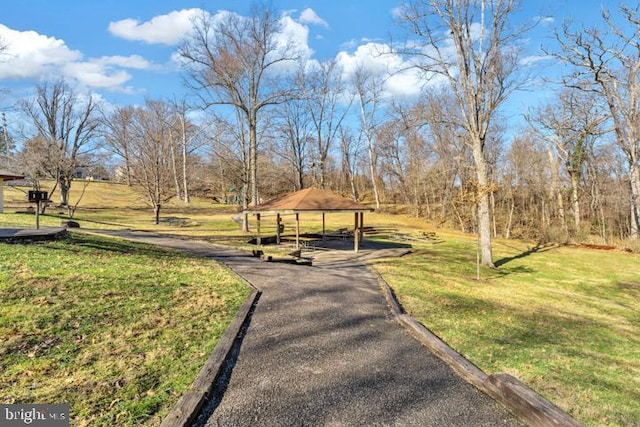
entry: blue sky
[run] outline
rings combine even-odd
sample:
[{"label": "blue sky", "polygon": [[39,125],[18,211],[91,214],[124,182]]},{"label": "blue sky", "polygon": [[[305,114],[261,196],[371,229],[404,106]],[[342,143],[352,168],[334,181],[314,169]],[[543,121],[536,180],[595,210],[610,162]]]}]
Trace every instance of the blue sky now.
[{"label": "blue sky", "polygon": [[[195,9],[204,9],[212,13],[222,10],[229,10],[242,15],[248,14],[252,2],[227,0],[217,1],[195,0],[99,0],[20,0],[3,3],[0,15],[0,37],[9,48],[0,63],[0,109],[12,115],[15,101],[29,95],[38,82],[62,76],[77,86],[78,90],[97,95],[109,104],[143,104],[145,96],[153,99],[179,97],[185,94],[181,71],[174,58],[180,38],[184,35]],[[399,29],[393,26],[393,10],[400,5],[398,0],[272,0],[273,5],[288,17],[288,25],[299,37],[299,43],[308,45],[310,59],[321,61],[336,58],[348,68],[357,62],[393,61],[374,56],[371,43],[386,44],[392,32],[398,33]],[[540,44],[552,45],[552,30],[566,19],[592,24],[598,21],[603,2],[592,0],[525,0],[517,19],[527,23],[540,16],[548,17],[529,34],[525,55],[536,60],[531,62],[532,75],[557,72],[547,60],[541,59]],[[545,98],[550,92],[534,86],[530,91],[518,94],[510,101],[511,115]],[[417,85],[410,75],[398,77],[393,90],[406,94],[416,90]],[[614,7],[616,3],[604,2],[607,7]]]}]

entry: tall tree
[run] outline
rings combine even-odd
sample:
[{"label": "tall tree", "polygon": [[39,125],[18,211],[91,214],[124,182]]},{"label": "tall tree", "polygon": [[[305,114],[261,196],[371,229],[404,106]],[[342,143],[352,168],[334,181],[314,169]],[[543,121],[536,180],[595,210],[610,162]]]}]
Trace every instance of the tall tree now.
[{"label": "tall tree", "polygon": [[222,116],[215,116],[210,119],[213,126],[206,128],[206,138],[209,142],[208,149],[210,156],[211,163],[217,171],[221,187],[221,191],[227,201],[233,198],[241,209],[245,209],[248,205],[247,189],[248,185],[248,138],[242,120],[235,121]]},{"label": "tall tree", "polygon": [[[205,141],[200,137],[205,128],[214,124],[214,122],[204,125],[200,128],[191,122],[187,117],[189,109],[184,99],[178,100],[174,99],[171,103],[171,107],[173,114],[171,121],[171,125],[172,131],[170,135],[172,146],[172,152],[174,167],[174,174],[177,190],[177,197],[182,198],[185,204],[190,204],[189,178],[188,166],[190,155],[204,145]],[[180,165],[180,171],[175,164],[176,151],[179,151]]]},{"label": "tall tree", "polygon": [[[13,154],[15,148],[15,144],[12,136],[9,131],[7,121],[6,114],[2,111],[0,126],[0,167],[3,167],[5,169],[10,169],[10,165]],[[0,55],[1,53],[1,46],[0,48]]]},{"label": "tall tree", "polygon": [[258,172],[257,167],[258,145],[258,128],[260,112],[267,107],[284,103],[293,98],[295,94],[292,89],[280,84],[283,70],[289,62],[293,66],[299,55],[293,42],[286,40],[282,30],[282,21],[275,11],[268,7],[253,6],[249,17],[243,17],[233,13],[214,15],[203,12],[193,23],[193,31],[180,50],[189,77],[188,82],[191,88],[195,89],[205,108],[214,105],[227,105],[232,106],[246,126],[249,139],[248,170],[251,199],[254,204],[258,204]]},{"label": "tall tree", "polygon": [[124,163],[123,168],[125,181],[127,185],[132,186],[131,155],[131,150],[130,146],[133,135],[132,126],[135,110],[132,106],[119,106],[113,111],[108,113],[104,111],[101,112],[102,132],[101,132],[104,143],[108,151],[121,158]]},{"label": "tall tree", "polygon": [[294,100],[284,105],[280,112],[278,131],[280,135],[279,142],[274,151],[276,156],[283,158],[288,165],[290,165],[294,173],[294,185],[295,190],[299,190],[305,187],[305,177],[307,165],[308,144],[311,139],[311,135],[310,120],[307,113],[308,110],[304,101],[300,100]]},{"label": "tall tree", "polygon": [[553,164],[563,165],[569,178],[571,189],[571,204],[573,212],[573,224],[576,231],[580,229],[581,224],[580,193],[580,186],[588,156],[592,151],[596,138],[604,133],[603,124],[608,119],[608,115],[604,114],[593,94],[569,89],[560,94],[558,102],[541,108],[533,115],[527,117],[528,121],[533,124],[538,133],[549,146]]},{"label": "tall tree", "polygon": [[346,88],[342,78],[342,71],[336,61],[329,61],[320,64],[317,68],[311,70],[308,74],[306,86],[307,90],[307,106],[313,123],[315,144],[315,158],[318,186],[323,189],[326,183],[327,167],[327,159],[337,137],[342,123],[347,114],[353,98],[345,98]]},{"label": "tall tree", "polygon": [[616,22],[605,9],[602,14],[607,31],[603,32],[597,28],[586,28],[574,29],[565,24],[561,33],[557,34],[560,51],[553,54],[574,67],[576,71],[566,83],[570,86],[599,94],[604,100],[611,116],[616,142],[626,157],[630,187],[630,234],[633,238],[640,239],[640,24],[639,5],[633,8],[621,4],[619,11],[623,19]]},{"label": "tall tree", "polygon": [[32,122],[37,134],[43,137],[46,142],[46,154],[53,162],[51,176],[57,183],[60,189],[60,202],[61,206],[67,206],[69,191],[79,160],[82,156],[95,148],[95,140],[99,124],[96,115],[96,104],[92,96],[79,98],[64,80],[59,80],[53,83],[44,83],[37,86],[35,99],[20,102],[20,106]]},{"label": "tall tree", "polygon": [[[477,185],[476,201],[481,264],[493,267],[491,239],[490,196],[493,187],[490,181],[485,149],[487,134],[497,109],[517,86],[515,74],[518,65],[519,53],[516,43],[523,31],[513,31],[509,26],[511,17],[516,7],[517,0],[410,0],[401,12],[401,21],[424,42],[422,46],[415,44],[406,52],[421,58],[418,66],[428,78],[437,75],[442,76],[448,83],[457,100],[461,112],[462,124],[467,134],[465,141],[471,150],[475,166]],[[450,47],[456,48],[453,54]]]},{"label": "tall tree", "polygon": [[171,160],[170,128],[169,121],[172,113],[169,105],[164,102],[147,100],[144,107],[135,109],[132,119],[133,136],[130,142],[131,164],[132,176],[136,184],[136,188],[140,188],[144,192],[147,203],[154,209],[154,222],[158,224],[162,205],[176,195],[173,186],[173,174]]},{"label": "tall tree", "polygon": [[[308,99],[304,96],[290,101],[282,105],[275,114],[276,130],[277,135],[273,151],[274,155],[283,159],[293,172],[293,189],[298,190],[305,188],[305,175],[307,174],[309,146],[313,136],[312,115]],[[294,83],[301,93],[306,93],[306,63],[302,63],[299,68]]]},{"label": "tall tree", "polygon": [[369,162],[369,169],[373,190],[376,209],[380,209],[380,178],[378,172],[378,151],[376,141],[376,135],[377,129],[381,122],[380,114],[382,109],[383,97],[383,87],[384,81],[382,76],[373,74],[360,66],[355,72],[353,80],[354,89],[359,106],[360,120],[360,129],[366,143]]}]

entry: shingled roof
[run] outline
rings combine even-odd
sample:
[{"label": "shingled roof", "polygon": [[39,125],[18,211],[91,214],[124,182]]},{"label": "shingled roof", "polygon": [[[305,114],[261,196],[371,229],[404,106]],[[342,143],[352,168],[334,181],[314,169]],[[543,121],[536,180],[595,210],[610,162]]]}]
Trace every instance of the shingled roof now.
[{"label": "shingled roof", "polygon": [[308,212],[336,212],[343,211],[358,212],[371,211],[374,210],[354,201],[343,197],[329,191],[313,188],[307,188],[296,192],[283,195],[256,206],[249,207],[247,211],[255,213],[285,213]]},{"label": "shingled roof", "polygon": [[0,169],[0,180],[4,181],[6,180],[10,180],[21,179],[25,177],[23,175],[19,175],[12,172],[6,170]]}]

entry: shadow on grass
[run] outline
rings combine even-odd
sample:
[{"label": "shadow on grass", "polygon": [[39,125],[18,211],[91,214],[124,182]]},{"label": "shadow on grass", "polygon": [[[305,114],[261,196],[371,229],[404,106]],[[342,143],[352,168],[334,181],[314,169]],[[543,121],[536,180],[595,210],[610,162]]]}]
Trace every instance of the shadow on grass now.
[{"label": "shadow on grass", "polygon": [[59,242],[64,243],[61,245],[49,245],[48,248],[52,250],[62,250],[79,254],[86,250],[90,252],[95,251],[104,252],[109,254],[128,255],[141,255],[159,259],[169,257],[182,256],[187,257],[191,255],[187,254],[182,254],[166,250],[166,249],[147,244],[116,239],[74,234]]},{"label": "shadow on grass", "polygon": [[554,248],[556,246],[546,246],[539,243],[533,247],[519,254],[515,255],[511,257],[506,257],[498,260],[494,263],[496,267],[499,267],[510,262],[514,260],[523,258],[536,253],[540,253],[548,251]]}]

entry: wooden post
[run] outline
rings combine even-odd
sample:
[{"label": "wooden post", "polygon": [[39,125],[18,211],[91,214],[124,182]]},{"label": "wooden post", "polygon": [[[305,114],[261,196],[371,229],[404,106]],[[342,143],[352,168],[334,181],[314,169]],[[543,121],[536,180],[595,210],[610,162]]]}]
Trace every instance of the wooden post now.
[{"label": "wooden post", "polygon": [[357,212],[353,215],[355,215],[354,238],[354,252],[359,252],[359,243],[360,235],[359,216]]},{"label": "wooden post", "polygon": [[322,240],[325,240],[325,212],[322,212]]},{"label": "wooden post", "polygon": [[300,238],[299,233],[300,229],[299,224],[299,213],[296,213],[296,249],[300,249]]},{"label": "wooden post", "polygon": [[256,214],[257,226],[257,231],[256,244],[257,246],[261,245],[260,226],[260,213],[258,213]]},{"label": "wooden post", "polygon": [[276,216],[276,242],[278,245],[282,242],[281,241],[280,227],[281,219],[279,212]]},{"label": "wooden post", "polygon": [[364,212],[360,212],[360,233],[360,237],[359,241],[362,242],[363,240],[363,234],[364,222],[363,220],[364,216]]},{"label": "wooden post", "polygon": [[35,211],[36,217],[36,229],[40,229],[40,223],[39,218],[40,212],[40,201],[39,198],[36,202],[36,213]]}]

